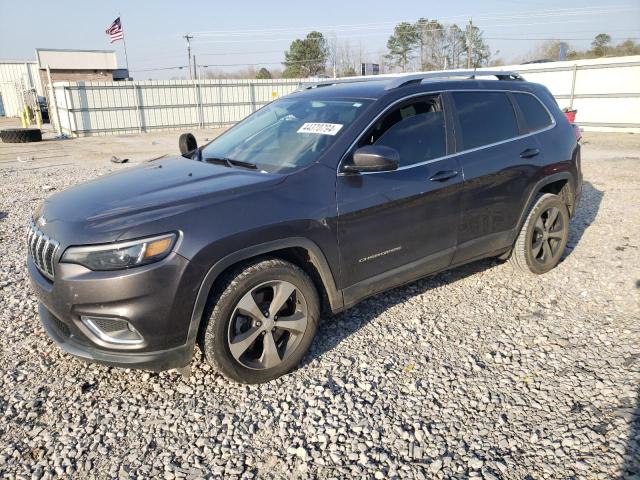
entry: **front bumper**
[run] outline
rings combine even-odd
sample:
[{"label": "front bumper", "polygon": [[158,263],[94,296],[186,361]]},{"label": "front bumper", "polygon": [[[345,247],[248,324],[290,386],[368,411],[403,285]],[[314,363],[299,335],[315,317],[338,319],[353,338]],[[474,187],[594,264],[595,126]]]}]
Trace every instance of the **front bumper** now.
[{"label": "front bumper", "polygon": [[[191,315],[195,299],[195,289],[189,284],[187,270],[189,261],[173,252],[165,259],[154,264],[115,272],[95,272],[78,265],[57,263],[55,267],[55,278],[53,282],[44,277],[29,257],[27,261],[32,287],[38,298],[41,323],[48,334],[63,350],[77,357],[94,362],[131,368],[139,368],[157,371],[188,366],[192,356],[195,342],[188,337]],[[81,320],[85,316],[122,319],[128,321],[143,338],[143,342],[135,345],[117,345],[106,343],[92,333]]]},{"label": "front bumper", "polygon": [[187,366],[191,360],[194,346],[186,344],[175,348],[157,351],[141,352],[111,351],[89,345],[76,337],[65,323],[57,318],[40,302],[39,307],[39,316],[44,329],[52,340],[64,351],[74,356],[90,362],[122,367],[144,369],[155,371],[160,371]]}]

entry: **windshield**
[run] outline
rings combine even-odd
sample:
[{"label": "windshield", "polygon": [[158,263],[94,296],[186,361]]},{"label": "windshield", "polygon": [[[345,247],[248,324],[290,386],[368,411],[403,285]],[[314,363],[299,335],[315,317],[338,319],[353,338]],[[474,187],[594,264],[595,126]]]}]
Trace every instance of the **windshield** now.
[{"label": "windshield", "polygon": [[285,172],[314,162],[334,142],[337,137],[359,114],[370,101],[366,100],[356,100],[288,99],[284,98],[273,102],[254,113],[203,148],[202,160],[233,162],[247,162],[255,165],[258,169],[269,172]]}]

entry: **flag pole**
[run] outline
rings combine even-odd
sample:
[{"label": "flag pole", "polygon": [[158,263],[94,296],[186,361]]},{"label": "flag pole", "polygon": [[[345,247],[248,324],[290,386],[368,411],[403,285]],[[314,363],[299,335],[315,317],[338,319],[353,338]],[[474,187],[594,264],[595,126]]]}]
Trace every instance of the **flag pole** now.
[{"label": "flag pole", "polygon": [[123,36],[123,42],[125,57],[127,72],[127,76],[129,77],[130,75],[129,68],[127,51],[126,42],[126,35],[124,34],[124,30],[122,22],[122,19],[119,12],[118,16],[120,19],[120,25],[122,30]]}]

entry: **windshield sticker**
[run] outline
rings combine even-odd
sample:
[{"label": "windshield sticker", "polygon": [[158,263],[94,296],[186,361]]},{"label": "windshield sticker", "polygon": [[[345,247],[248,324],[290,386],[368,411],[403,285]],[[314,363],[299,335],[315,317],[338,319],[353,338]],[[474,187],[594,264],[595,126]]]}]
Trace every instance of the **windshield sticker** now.
[{"label": "windshield sticker", "polygon": [[297,133],[306,133],[326,135],[336,135],[343,126],[342,124],[326,123],[304,123],[297,131]]}]

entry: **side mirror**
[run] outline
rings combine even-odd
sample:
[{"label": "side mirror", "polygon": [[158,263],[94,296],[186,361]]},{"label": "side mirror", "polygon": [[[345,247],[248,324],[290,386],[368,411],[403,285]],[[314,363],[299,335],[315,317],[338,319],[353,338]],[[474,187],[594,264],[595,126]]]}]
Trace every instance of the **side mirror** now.
[{"label": "side mirror", "polygon": [[193,134],[189,133],[185,133],[180,135],[179,140],[179,149],[181,154],[185,154],[191,152],[196,149],[197,149],[198,145],[197,146],[197,141]]},{"label": "side mirror", "polygon": [[399,163],[399,155],[398,151],[390,147],[382,146],[369,145],[360,148],[355,151],[351,160],[347,163],[343,164],[343,170],[347,172],[359,173],[362,172],[379,172],[397,170]]}]

